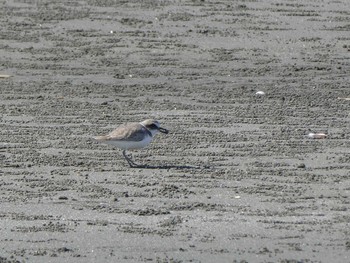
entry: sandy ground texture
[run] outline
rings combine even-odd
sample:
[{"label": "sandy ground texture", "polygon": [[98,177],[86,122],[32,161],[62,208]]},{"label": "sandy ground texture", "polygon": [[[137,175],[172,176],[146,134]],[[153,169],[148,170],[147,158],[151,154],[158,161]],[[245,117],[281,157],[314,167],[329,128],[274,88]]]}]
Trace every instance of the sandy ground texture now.
[{"label": "sandy ground texture", "polygon": [[[109,1],[97,0],[67,1],[1,0],[0,5],[0,90],[0,133],[0,262],[289,262],[350,262],[350,152],[349,148],[350,64],[350,2],[346,0],[303,1],[299,0],[236,1],[182,0]],[[93,142],[90,137],[107,133],[120,124],[130,121],[141,121],[147,118],[157,118],[171,133],[167,135],[159,134],[148,148],[132,152],[135,162],[149,165],[149,169],[129,168],[120,150]],[[311,139],[306,136],[309,132],[320,132],[329,135],[324,139]],[[256,91],[263,91],[266,95],[256,95]]]}]

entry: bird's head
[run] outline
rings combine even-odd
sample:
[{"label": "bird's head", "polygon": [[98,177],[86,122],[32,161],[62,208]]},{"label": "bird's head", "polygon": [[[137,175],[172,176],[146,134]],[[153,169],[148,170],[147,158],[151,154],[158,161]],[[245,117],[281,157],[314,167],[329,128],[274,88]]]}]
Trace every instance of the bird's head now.
[{"label": "bird's head", "polygon": [[160,123],[156,120],[150,119],[148,119],[140,123],[143,126],[151,132],[153,136],[159,132],[167,134],[170,132],[167,129],[160,127]]}]

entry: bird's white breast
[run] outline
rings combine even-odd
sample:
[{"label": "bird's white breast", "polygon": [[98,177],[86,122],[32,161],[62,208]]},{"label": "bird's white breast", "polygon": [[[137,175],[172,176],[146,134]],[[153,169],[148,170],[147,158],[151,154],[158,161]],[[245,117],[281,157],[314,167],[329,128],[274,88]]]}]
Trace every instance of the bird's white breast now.
[{"label": "bird's white breast", "polygon": [[152,140],[152,137],[147,134],[141,141],[112,141],[114,140],[109,141],[105,141],[105,143],[124,150],[133,149],[138,149],[146,147]]}]

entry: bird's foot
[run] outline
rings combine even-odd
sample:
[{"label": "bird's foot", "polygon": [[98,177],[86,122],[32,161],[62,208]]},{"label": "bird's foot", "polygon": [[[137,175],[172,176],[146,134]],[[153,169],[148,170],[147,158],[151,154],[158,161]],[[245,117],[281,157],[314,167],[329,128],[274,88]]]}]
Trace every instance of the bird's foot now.
[{"label": "bird's foot", "polygon": [[123,150],[123,155],[127,162],[128,162],[129,166],[133,168],[138,167],[138,166],[132,159],[131,160],[132,156],[130,153],[130,157],[127,155],[125,150]]}]

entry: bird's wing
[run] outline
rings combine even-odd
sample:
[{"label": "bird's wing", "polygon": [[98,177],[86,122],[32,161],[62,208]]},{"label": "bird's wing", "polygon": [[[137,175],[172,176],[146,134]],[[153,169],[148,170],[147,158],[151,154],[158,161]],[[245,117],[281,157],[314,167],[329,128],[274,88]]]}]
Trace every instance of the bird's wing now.
[{"label": "bird's wing", "polygon": [[145,135],[145,130],[147,133],[147,131],[143,126],[138,123],[131,123],[133,124],[129,124],[121,126],[116,129],[107,135],[105,136],[106,141],[142,141]]}]

